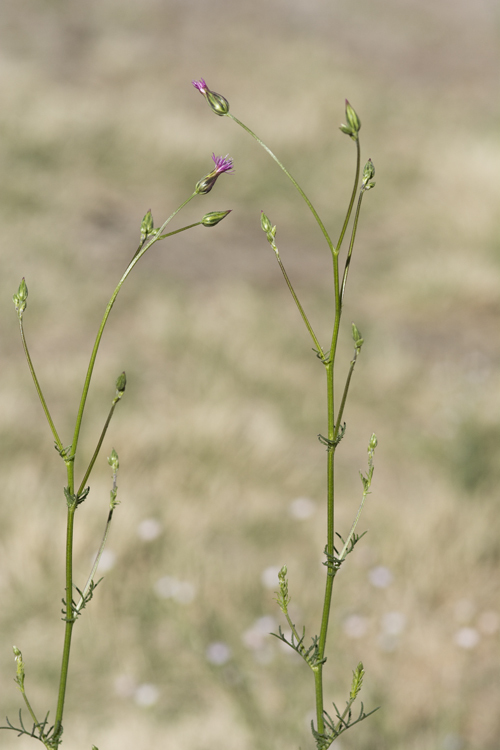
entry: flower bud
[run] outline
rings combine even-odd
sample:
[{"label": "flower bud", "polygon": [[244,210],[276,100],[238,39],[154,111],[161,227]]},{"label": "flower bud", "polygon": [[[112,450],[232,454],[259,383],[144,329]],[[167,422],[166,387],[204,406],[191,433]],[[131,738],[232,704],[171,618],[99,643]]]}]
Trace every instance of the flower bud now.
[{"label": "flower bud", "polygon": [[346,98],[345,103],[345,113],[346,117],[347,125],[342,124],[340,127],[341,131],[349,135],[353,140],[357,140],[359,131],[361,127],[361,123],[355,111],[350,104]]},{"label": "flower bud", "polygon": [[378,444],[378,441],[376,435],[373,433],[370,439],[369,446],[369,451],[374,451],[376,448]]},{"label": "flower bud", "polygon": [[119,465],[119,458],[114,448],[113,447],[110,458],[109,456],[108,459],[108,463],[113,470],[114,474],[118,471]]},{"label": "flower bud", "polygon": [[145,240],[149,235],[153,233],[154,229],[154,223],[152,215],[151,210],[148,210],[143,219],[141,225],[141,241]]},{"label": "flower bud", "polygon": [[270,221],[263,211],[261,213],[261,227],[262,229],[266,234],[270,232],[272,228],[271,222]]},{"label": "flower bud", "polygon": [[371,159],[369,159],[365,166],[363,171],[362,186],[362,190],[365,191],[370,189],[374,187],[376,183],[372,181],[375,174],[375,168]]},{"label": "flower bud", "polygon": [[17,314],[21,318],[23,313],[27,306],[28,290],[24,277],[21,281],[17,292],[13,296],[13,300]]},{"label": "flower bud", "polygon": [[201,224],[206,227],[211,227],[216,225],[226,217],[232,210],[227,210],[225,211],[220,211],[210,212],[205,215],[201,221]]},{"label": "flower bud", "polygon": [[13,651],[16,661],[20,656],[22,659],[22,654],[20,650],[15,646],[13,646]]},{"label": "flower bud", "polygon": [[274,246],[274,241],[276,234],[277,228],[276,226],[272,226],[270,221],[266,214],[262,210],[261,215],[261,227],[266,234],[269,243]]},{"label": "flower bud", "polygon": [[125,392],[126,384],[126,376],[125,372],[122,372],[117,379],[116,384],[116,389],[117,393],[121,395]]},{"label": "flower bud", "polygon": [[193,86],[205,97],[210,107],[214,113],[220,116],[228,115],[229,109],[229,104],[225,97],[210,90],[203,78],[198,81],[192,81]]},{"label": "flower bud", "polygon": [[361,335],[355,324],[356,323],[352,323],[352,337],[354,341],[356,349],[356,350],[360,350],[364,342],[364,340]]}]

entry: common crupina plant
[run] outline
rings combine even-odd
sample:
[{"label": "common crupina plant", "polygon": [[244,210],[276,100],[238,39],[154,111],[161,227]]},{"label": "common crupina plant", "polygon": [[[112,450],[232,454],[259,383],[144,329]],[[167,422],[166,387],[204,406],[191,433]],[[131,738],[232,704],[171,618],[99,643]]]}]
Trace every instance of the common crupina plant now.
[{"label": "common crupina plant", "polygon": [[210,192],[221,174],[233,172],[232,158],[213,155],[214,169],[197,183],[192,194],[156,229],[150,209],[145,215],[140,226],[140,243],[128,264],[109,301],[100,324],[91,354],[77,411],[71,444],[66,444],[60,437],[52,418],[33,365],[25,336],[24,321],[28,298],[28,288],[24,277],[13,299],[18,318],[22,343],[33,381],[54,440],[56,450],[65,465],[66,483],[62,495],[67,513],[65,568],[65,595],[63,601],[62,618],[64,622],[64,635],[59,682],[54,718],[49,721],[49,710],[41,716],[28,699],[25,686],[25,666],[21,650],[16,646],[12,647],[17,667],[15,681],[22,695],[30,720],[28,726],[20,709],[17,727],[7,717],[7,726],[1,727],[38,740],[49,750],[55,750],[63,742],[63,719],[68,680],[72,638],[74,626],[82,612],[92,599],[95,589],[100,582],[95,580],[97,570],[107,539],[114,511],[119,503],[117,496],[117,478],[119,467],[118,453],[113,449],[108,460],[112,473],[112,484],[107,517],[101,543],[85,585],[80,589],[75,584],[73,574],[73,543],[76,511],[88,496],[90,489],[87,483],[98,457],[114,411],[126,391],[126,377],[124,372],[117,378],[115,394],[92,456],[84,458],[84,469],[80,480],[76,479],[77,461],[80,457],[79,446],[80,431],[95,363],[104,329],[117,297],[125,281],[144,254],[156,243],[198,225],[209,227],[215,226],[229,214],[229,210],[208,212],[201,220],[172,231],[165,231],[172,220],[193,198]]},{"label": "common crupina plant", "polygon": [[[204,79],[191,82],[205,98],[213,112],[219,116],[228,117],[247,132],[275,161],[300,194],[317,222],[331,253],[333,272],[334,319],[331,337],[326,347],[322,346],[296,293],[284,266],[276,242],[277,229],[265,214],[261,214],[261,226],[274,252],[285,281],[314,344],[314,350],[325,371],[326,383],[327,435],[318,435],[319,441],[326,447],[327,474],[326,503],[327,509],[327,539],[324,551],[326,572],[325,593],[318,634],[306,643],[304,628],[299,632],[288,611],[290,599],[286,565],[281,568],[278,578],[277,602],[287,622],[289,633],[285,634],[280,626],[277,637],[293,649],[305,662],[313,674],[317,722],[311,721],[312,734],[318,750],[326,750],[339,736],[374,712],[365,713],[363,703],[354,715],[352,707],[361,690],[364,674],[363,664],[359,663],[353,671],[350,693],[343,710],[334,705],[334,714],[327,712],[324,705],[323,675],[334,580],[341,566],[364,534],[358,535],[356,529],[366,498],[370,491],[374,467],[373,460],[378,438],[373,434],[368,443],[368,469],[365,475],[361,474],[362,488],[361,503],[345,541],[335,528],[335,455],[346,429],[343,416],[352,376],[363,344],[363,339],[356,325],[352,323],[353,353],[338,403],[336,397],[336,355],[343,304],[362,203],[365,193],[374,187],[375,167],[369,158],[361,173],[360,138],[361,121],[347,99],[345,103],[346,123],[340,126],[340,130],[351,138],[356,147],[356,163],[354,183],[344,220],[337,242],[333,242],[318,213],[301,187],[273,152],[254,132],[231,113],[229,103],[225,97],[210,90]],[[344,238],[353,217],[342,273],[340,263],[340,256]]]},{"label": "common crupina plant", "polygon": [[[208,88],[202,79],[192,83],[204,97],[215,114],[229,117],[254,138],[274,160],[299,192],[320,227],[332,257],[334,313],[332,334],[327,346],[321,345],[287,274],[276,243],[276,228],[265,214],[261,214],[261,226],[274,252],[285,281],[314,344],[314,349],[326,376],[327,433],[317,436],[326,449],[327,469],[327,528],[324,564],[326,568],[325,593],[318,634],[306,643],[305,630],[299,631],[289,613],[290,596],[286,565],[282,567],[278,576],[277,602],[287,622],[289,633],[280,628],[277,637],[293,649],[313,672],[317,720],[311,726],[317,750],[325,750],[345,731],[368,716],[363,707],[353,715],[353,706],[361,690],[364,674],[362,662],[355,667],[345,709],[334,705],[335,713],[328,713],[324,708],[323,673],[334,580],[339,569],[361,538],[356,529],[366,498],[370,491],[374,467],[373,459],[378,440],[372,434],[368,446],[368,469],[365,475],[361,474],[362,494],[358,510],[345,541],[335,529],[335,454],[346,430],[343,416],[352,376],[364,341],[356,325],[352,323],[353,353],[339,400],[335,399],[336,355],[344,297],[363,197],[375,184],[373,163],[369,159],[361,173],[359,131],[362,124],[354,110],[346,100],[346,123],[339,128],[352,139],[356,146],[356,166],[354,184],[343,224],[335,245],[314,207],[300,186],[270,149],[245,125],[230,112],[228,100]],[[65,572],[66,581],[63,602],[64,639],[55,717],[49,721],[49,712],[41,716],[28,699],[25,687],[25,666],[20,648],[13,648],[16,665],[16,681],[30,718],[30,725],[25,725],[21,709],[17,726],[8,719],[6,729],[37,739],[49,750],[56,750],[63,742],[63,718],[68,679],[73,628],[84,608],[89,604],[100,581],[95,579],[99,562],[107,540],[113,515],[117,505],[119,458],[114,448],[108,460],[112,475],[109,505],[101,544],[85,584],[80,590],[73,580],[73,541],[76,511],[89,494],[88,481],[99,454],[113,414],[126,389],[126,373],[119,375],[109,411],[92,456],[86,459],[80,481],[75,480],[81,427],[97,354],[108,317],[124,282],[140,259],[154,243],[199,225],[213,227],[227,216],[229,211],[209,212],[198,222],[167,232],[167,225],[193,198],[210,192],[221,174],[232,171],[232,159],[213,155],[214,169],[197,183],[192,194],[156,230],[151,211],[146,212],[141,224],[139,245],[127,266],[106,307],[93,347],[76,416],[72,442],[66,445],[61,439],[53,421],[30,356],[25,336],[23,319],[28,299],[28,289],[24,277],[13,299],[19,322],[21,339],[32,378],[55,443],[55,447],[65,466],[66,484],[63,492],[67,513]],[[352,217],[352,224],[342,272],[340,266],[340,252]]]}]

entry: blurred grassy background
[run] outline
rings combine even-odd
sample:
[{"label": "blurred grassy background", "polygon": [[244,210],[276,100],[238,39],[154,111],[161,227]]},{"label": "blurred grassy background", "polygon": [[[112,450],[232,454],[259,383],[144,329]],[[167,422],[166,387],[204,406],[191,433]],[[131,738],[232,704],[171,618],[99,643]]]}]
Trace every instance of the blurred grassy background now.
[{"label": "blurred grassy background", "polygon": [[[338,529],[346,534],[360,498],[359,469],[365,469],[367,440],[373,430],[379,438],[373,489],[360,528],[370,530],[337,578],[328,655],[326,697],[343,705],[357,660],[365,663],[364,706],[383,708],[334,746],[346,750],[498,750],[500,731],[499,603],[500,353],[498,6],[493,0],[361,0],[217,1],[134,0],[3,0],[0,35],[2,272],[0,278],[1,520],[0,709],[14,720],[21,700],[14,683],[13,643],[24,651],[29,692],[39,714],[54,706],[63,630],[59,615],[64,573],[65,479],[23,358],[11,297],[23,275],[31,292],[24,324],[38,374],[64,442],[69,442],[88,357],[104,307],[137,242],[141,217],[150,207],[158,225],[211,168],[211,152],[234,156],[237,173],[221,178],[212,194],[192,202],[176,226],[198,220],[208,210],[233,208],[231,216],[215,229],[198,228],[156,247],[138,266],[113,311],[97,365],[81,442],[82,456],[90,455],[122,369],[130,383],[109,432],[76,531],[76,582],[83,584],[106,517],[111,475],[105,460],[113,445],[120,455],[120,507],[111,533],[106,578],[76,627],[67,705],[65,747],[107,750],[147,748],[262,750],[309,746],[313,688],[309,671],[267,634],[281,622],[274,598],[275,567],[288,563],[295,621],[317,632],[323,593],[324,453],[315,436],[324,430],[324,376],[258,222],[262,208],[277,225],[281,256],[322,341],[329,335],[332,313],[330,257],[315,224],[279,170],[233,122],[213,116],[190,82],[200,77],[230,100],[232,111],[276,150],[337,235],[353,177],[354,145],[339,132],[346,95],[362,118],[362,150],[377,166],[377,188],[366,197],[348,289],[339,363],[350,361],[349,324],[354,319],[366,339],[346,414],[347,434],[339,449]],[[4,732],[0,746],[25,750],[31,742]]]}]

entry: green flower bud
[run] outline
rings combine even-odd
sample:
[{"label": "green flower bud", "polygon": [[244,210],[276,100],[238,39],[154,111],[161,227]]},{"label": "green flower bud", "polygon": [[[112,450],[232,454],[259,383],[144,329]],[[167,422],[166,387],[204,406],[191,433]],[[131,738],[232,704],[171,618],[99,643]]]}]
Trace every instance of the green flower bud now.
[{"label": "green flower bud", "polygon": [[13,652],[16,659],[21,658],[22,660],[22,654],[20,650],[15,646],[13,646]]},{"label": "green flower bud", "polygon": [[151,210],[148,210],[143,219],[141,225],[141,241],[145,240],[149,235],[153,233],[154,229],[154,223],[152,215]]},{"label": "green flower bud", "polygon": [[374,187],[376,183],[372,180],[375,174],[375,168],[371,159],[369,159],[365,166],[363,171],[362,186],[362,191],[366,191]]},{"label": "green flower bud", "polygon": [[360,350],[364,342],[364,340],[361,335],[355,324],[356,323],[352,323],[352,337],[355,343],[356,350]]},{"label": "green flower bud", "polygon": [[226,217],[232,210],[227,210],[225,211],[219,211],[211,212],[206,214],[201,221],[201,224],[206,227],[211,227],[216,225]]},{"label": "green flower bud", "polygon": [[261,213],[261,227],[266,234],[270,232],[272,228],[271,222],[269,220],[266,214],[265,215],[263,211]]},{"label": "green flower bud", "polygon": [[357,114],[350,104],[346,98],[346,118],[350,127],[352,128],[353,132],[359,132],[361,127],[361,123]]},{"label": "green flower bud", "polygon": [[287,566],[285,565],[283,565],[278,574],[278,577],[280,582],[285,580],[287,575]]},{"label": "green flower bud", "polygon": [[277,228],[276,226],[272,226],[270,221],[267,216],[261,211],[261,227],[266,234],[269,243],[274,246],[274,241],[276,234]]},{"label": "green flower bud", "polygon": [[107,458],[108,462],[108,463],[113,470],[114,474],[118,471],[119,467],[119,458],[114,448],[113,447],[111,454],[111,456]]},{"label": "green flower bud", "polygon": [[126,385],[126,376],[125,372],[122,372],[117,379],[116,384],[116,389],[117,393],[121,396],[125,391]]},{"label": "green flower bud", "polygon": [[377,436],[373,433],[370,439],[369,446],[368,450],[373,452],[376,448],[378,444]]},{"label": "green flower bud", "polygon": [[340,127],[341,131],[349,135],[353,140],[357,140],[359,131],[361,127],[361,123],[355,111],[350,104],[346,98],[345,103],[345,110],[347,125],[342,124]]},{"label": "green flower bud", "polygon": [[17,314],[21,318],[27,305],[28,289],[24,277],[21,281],[17,292],[13,296],[13,300]]}]

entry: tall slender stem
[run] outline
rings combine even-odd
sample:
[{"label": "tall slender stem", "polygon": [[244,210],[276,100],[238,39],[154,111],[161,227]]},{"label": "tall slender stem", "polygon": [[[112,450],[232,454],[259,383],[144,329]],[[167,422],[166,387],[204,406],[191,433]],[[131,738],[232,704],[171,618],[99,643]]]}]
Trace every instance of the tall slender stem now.
[{"label": "tall slender stem", "polygon": [[324,600],[318,644],[318,665],[315,672],[316,711],[317,721],[317,730],[320,734],[324,734],[323,671],[323,661],[325,653],[335,574],[334,562],[335,546],[335,486],[334,479],[336,439],[340,428],[340,421],[335,422],[335,359],[339,333],[342,310],[342,300],[339,271],[339,253],[352,211],[359,179],[360,163],[360,156],[359,139],[356,139],[357,157],[355,180],[347,212],[337,245],[333,251],[333,278],[335,302],[335,315],[328,361],[325,362],[327,382],[328,442],[327,457],[327,543],[326,547],[327,571]]}]

